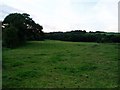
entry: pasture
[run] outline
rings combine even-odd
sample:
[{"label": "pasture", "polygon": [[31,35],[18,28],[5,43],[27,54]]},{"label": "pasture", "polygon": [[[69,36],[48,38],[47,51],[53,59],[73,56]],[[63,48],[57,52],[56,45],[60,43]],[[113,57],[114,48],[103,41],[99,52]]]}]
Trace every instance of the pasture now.
[{"label": "pasture", "polygon": [[44,41],[28,41],[27,44],[21,47],[13,49],[3,48],[3,71],[2,76],[3,80],[2,85],[3,83],[3,88],[113,88],[118,86],[118,46],[117,44],[109,43],[98,43],[78,42],[68,42],[62,41],[46,40]]}]

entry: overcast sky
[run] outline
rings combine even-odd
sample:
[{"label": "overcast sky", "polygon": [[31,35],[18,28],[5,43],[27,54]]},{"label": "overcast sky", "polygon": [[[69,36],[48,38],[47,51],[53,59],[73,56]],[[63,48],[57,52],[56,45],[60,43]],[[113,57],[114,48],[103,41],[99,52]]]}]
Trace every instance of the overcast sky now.
[{"label": "overcast sky", "polygon": [[38,23],[44,27],[43,31],[47,32],[58,31],[66,31],[77,30],[96,31],[101,31],[114,32],[118,32],[118,1],[120,0],[0,0],[0,10],[1,8],[0,15],[0,20],[3,20],[5,16],[9,14],[10,13],[19,12],[17,13],[22,13],[24,12],[30,14],[34,21]]}]

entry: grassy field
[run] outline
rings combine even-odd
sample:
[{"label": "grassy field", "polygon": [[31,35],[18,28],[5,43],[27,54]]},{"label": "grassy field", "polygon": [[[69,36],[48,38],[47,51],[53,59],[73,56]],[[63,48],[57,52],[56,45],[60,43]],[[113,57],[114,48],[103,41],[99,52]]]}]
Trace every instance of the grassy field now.
[{"label": "grassy field", "polygon": [[105,44],[93,43],[73,42],[69,42],[57,41],[48,40],[44,41],[33,41],[27,42],[27,44],[26,45],[15,49],[11,49],[3,48],[3,83],[3,88],[10,88],[8,87],[15,88],[113,88],[118,86],[118,48],[117,44]]}]

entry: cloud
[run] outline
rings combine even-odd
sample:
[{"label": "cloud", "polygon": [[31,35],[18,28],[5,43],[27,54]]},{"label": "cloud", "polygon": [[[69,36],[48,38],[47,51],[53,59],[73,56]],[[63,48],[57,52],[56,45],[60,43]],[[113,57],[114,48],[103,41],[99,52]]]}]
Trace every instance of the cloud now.
[{"label": "cloud", "polygon": [[[117,27],[118,13],[117,9],[118,1],[120,0],[4,0],[1,2],[5,5],[9,6],[8,8],[8,10],[4,9],[4,12],[1,13],[9,13],[9,10],[9,9],[12,10],[11,7],[17,9],[10,12],[14,12],[16,11],[21,12],[25,12],[31,15],[32,18],[38,23],[42,25],[43,25],[44,29],[45,32],[54,31],[68,31],[76,29],[83,29],[88,31],[90,30],[94,31],[98,30],[111,31],[118,31]],[[4,17],[2,16],[0,16],[0,17]]]},{"label": "cloud", "polygon": [[102,22],[100,23],[104,25],[104,30],[109,31],[113,31],[117,32],[118,31],[117,26],[118,28],[118,0],[100,0],[93,10],[95,11],[95,18],[96,22]]},{"label": "cloud", "polygon": [[2,6],[0,3],[0,9],[1,7],[0,14],[0,20],[2,20],[8,15],[11,13],[22,12],[21,10],[17,9],[7,5],[2,4]]},{"label": "cloud", "polygon": [[[82,22],[78,22],[85,27],[83,28],[89,29],[90,31],[90,29],[94,31],[96,30],[107,31],[109,32],[110,30],[110,32],[113,31],[117,32],[118,31],[117,27],[118,23],[118,0],[98,0],[90,9],[89,7],[89,11],[86,11],[83,15],[82,17],[82,15],[80,16],[84,19],[80,19],[78,20],[83,22],[81,23]],[[85,2],[84,5],[86,4]],[[113,28],[110,28],[111,27]]]}]

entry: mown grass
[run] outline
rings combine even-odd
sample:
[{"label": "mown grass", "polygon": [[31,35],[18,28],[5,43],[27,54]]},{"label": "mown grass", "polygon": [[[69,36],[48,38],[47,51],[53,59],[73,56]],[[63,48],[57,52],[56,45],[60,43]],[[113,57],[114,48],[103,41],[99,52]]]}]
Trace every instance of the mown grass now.
[{"label": "mown grass", "polygon": [[113,88],[118,86],[118,45],[116,44],[105,44],[95,43],[71,42],[55,41],[49,40],[45,40],[47,41],[32,41],[28,42],[25,46],[14,49],[3,48],[3,88]]}]

